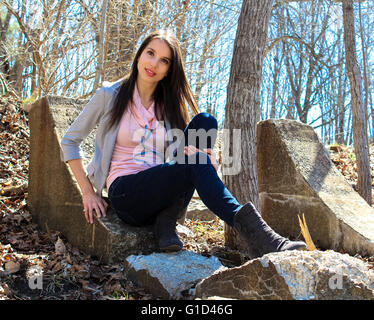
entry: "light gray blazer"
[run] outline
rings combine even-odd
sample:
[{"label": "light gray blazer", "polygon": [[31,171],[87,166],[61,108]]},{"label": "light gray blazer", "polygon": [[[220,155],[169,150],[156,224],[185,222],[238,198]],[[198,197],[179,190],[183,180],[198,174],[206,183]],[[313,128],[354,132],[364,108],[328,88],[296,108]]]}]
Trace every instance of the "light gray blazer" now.
[{"label": "light gray blazer", "polygon": [[[113,106],[114,98],[121,84],[121,80],[114,82],[104,82],[103,86],[97,90],[95,94],[90,100],[79,115],[68,129],[65,135],[61,140],[62,153],[61,157],[63,161],[83,158],[84,156],[80,146],[82,142],[98,124],[95,141],[95,150],[94,155],[87,167],[87,171],[88,177],[98,195],[101,196],[102,192],[105,187],[107,177],[109,172],[112,155],[119,128],[119,124],[108,131],[105,128],[110,115],[109,112]],[[173,141],[170,137],[170,122],[165,118],[165,125],[168,136],[168,141]],[[168,158],[173,158],[170,153]]]}]

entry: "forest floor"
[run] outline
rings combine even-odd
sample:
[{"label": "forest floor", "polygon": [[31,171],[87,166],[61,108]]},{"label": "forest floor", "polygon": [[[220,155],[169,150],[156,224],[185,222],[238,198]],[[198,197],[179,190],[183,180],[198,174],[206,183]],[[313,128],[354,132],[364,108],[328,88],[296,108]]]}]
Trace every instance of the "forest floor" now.
[{"label": "forest floor", "polygon": [[[0,99],[0,260],[0,300],[144,300],[157,298],[149,294],[142,288],[135,285],[125,277],[123,270],[123,264],[105,264],[85,254],[72,245],[57,231],[42,232],[33,221],[27,207],[28,156],[30,139],[27,113],[23,111],[19,103],[8,97]],[[239,265],[247,259],[239,252],[224,246],[224,231],[223,224],[217,219],[212,221],[186,220],[185,225],[194,233],[181,236],[185,249],[207,256],[214,255],[218,257],[224,265],[229,266]],[[355,186],[357,179],[357,172],[354,154],[352,148],[339,145],[329,147],[332,160],[351,185]],[[30,289],[27,278],[27,274],[33,267],[40,267],[43,271],[43,289]],[[358,257],[360,258],[374,265],[374,257]],[[372,172],[374,172],[374,151],[371,155]],[[374,149],[374,145],[369,149]]]}]

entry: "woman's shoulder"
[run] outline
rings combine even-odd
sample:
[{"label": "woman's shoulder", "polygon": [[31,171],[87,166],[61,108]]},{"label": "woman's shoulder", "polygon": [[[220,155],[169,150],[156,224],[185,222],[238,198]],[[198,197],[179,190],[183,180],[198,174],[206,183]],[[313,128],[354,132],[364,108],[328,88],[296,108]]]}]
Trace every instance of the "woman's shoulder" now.
[{"label": "woman's shoulder", "polygon": [[113,82],[105,81],[104,81],[102,85],[101,90],[105,91],[105,93],[112,94],[116,91],[117,88],[119,88],[123,80],[124,79],[120,79]]}]

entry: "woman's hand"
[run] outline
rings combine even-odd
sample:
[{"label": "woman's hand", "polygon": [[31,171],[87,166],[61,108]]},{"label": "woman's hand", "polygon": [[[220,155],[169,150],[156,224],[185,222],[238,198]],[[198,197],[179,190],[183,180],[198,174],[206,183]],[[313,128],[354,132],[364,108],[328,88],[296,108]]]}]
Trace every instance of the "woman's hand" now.
[{"label": "woman's hand", "polygon": [[97,218],[101,218],[102,216],[106,217],[106,210],[108,205],[104,199],[103,199],[94,192],[90,192],[82,195],[84,210],[84,214],[87,222],[92,224],[93,222],[93,211],[95,210],[97,217]]},{"label": "woman's hand", "polygon": [[84,214],[87,222],[93,224],[93,211],[94,209],[98,218],[106,215],[106,211],[107,205],[106,201],[96,194],[92,185],[87,176],[87,174],[83,165],[83,159],[74,159],[68,161],[74,175],[77,180],[82,193],[82,197],[84,209]]},{"label": "woman's hand", "polygon": [[209,158],[210,158],[211,162],[217,172],[218,169],[218,166],[219,164],[217,160],[216,154],[214,150],[209,148],[207,149],[203,149],[203,151],[202,151],[194,146],[192,145],[188,145],[190,146],[185,146],[184,149],[185,154],[189,156],[192,155],[197,152],[203,152],[207,154],[208,154]]}]

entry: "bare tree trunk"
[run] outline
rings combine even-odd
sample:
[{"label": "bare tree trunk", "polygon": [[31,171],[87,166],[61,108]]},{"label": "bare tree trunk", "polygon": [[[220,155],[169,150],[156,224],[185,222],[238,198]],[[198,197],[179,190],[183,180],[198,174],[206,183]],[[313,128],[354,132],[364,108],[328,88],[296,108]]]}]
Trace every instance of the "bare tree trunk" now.
[{"label": "bare tree trunk", "polygon": [[[241,170],[239,174],[233,175],[226,175],[223,167],[223,181],[228,188],[241,204],[250,201],[260,210],[260,204],[258,190],[257,165],[257,137],[256,133],[257,123],[260,113],[260,90],[265,49],[267,41],[268,26],[272,10],[272,0],[259,1],[255,0],[243,0],[234,45],[234,49],[227,95],[225,118],[225,129],[241,129]],[[227,245],[245,250],[241,245],[241,241],[236,231],[226,224],[225,229],[225,240]],[[232,149],[232,141],[230,141],[230,149]]]},{"label": "bare tree trunk", "polygon": [[98,50],[99,50],[97,67],[93,91],[95,91],[99,87],[100,81],[101,79],[101,83],[104,79],[104,74],[103,70],[104,64],[104,47],[105,37],[104,39],[106,21],[106,17],[108,5],[108,0],[103,0],[101,20],[99,37],[98,46]]},{"label": "bare tree trunk", "polygon": [[2,19],[0,19],[0,72],[2,72],[7,78],[10,70],[9,62],[7,59],[6,49],[4,45],[6,40],[7,32],[8,32],[11,15],[10,11],[8,9],[6,16],[3,23]]},{"label": "bare tree trunk", "polygon": [[[365,93],[364,104],[366,126],[368,123],[368,103],[369,87],[368,82],[367,61],[367,52],[365,44],[365,36],[363,30],[362,22],[361,9],[361,3],[360,1],[358,5],[359,7],[359,13],[360,29],[361,43],[362,51],[363,69],[363,73]],[[369,144],[368,147],[369,149]]]},{"label": "bare tree trunk", "polygon": [[203,78],[203,74],[205,67],[206,64],[209,47],[210,34],[211,26],[211,22],[213,14],[213,2],[211,2],[210,5],[209,14],[207,24],[207,30],[204,42],[204,45],[202,54],[200,58],[199,57],[200,61],[198,68],[197,80],[196,83],[197,83],[195,93],[195,97],[198,102],[203,85],[202,78]]},{"label": "bare tree trunk", "polygon": [[[372,121],[372,126],[374,132],[374,114],[373,101],[372,96],[371,94],[369,98],[370,102],[370,109]],[[371,137],[371,141],[372,143],[374,138],[372,135]],[[369,86],[370,88],[370,84],[369,82]]]},{"label": "bare tree trunk", "polygon": [[344,39],[347,70],[350,83],[351,103],[353,122],[353,139],[356,158],[358,178],[357,191],[371,206],[372,200],[371,177],[370,170],[369,157],[366,125],[365,112],[363,107],[362,94],[362,80],[356,56],[355,31],[353,9],[353,0],[343,0],[343,7]]},{"label": "bare tree trunk", "polygon": [[294,99],[293,99],[292,95],[289,95],[287,102],[286,110],[287,109],[286,119],[290,119],[295,120],[295,107],[293,103],[294,103]]},{"label": "bare tree trunk", "polygon": [[342,144],[344,143],[344,131],[345,111],[344,102],[345,94],[344,96],[345,88],[345,81],[343,81],[343,72],[342,63],[339,62],[342,61],[341,43],[340,42],[341,30],[339,30],[338,35],[339,42],[338,45],[338,60],[339,64],[338,69],[338,92],[337,101],[338,115],[339,113],[338,120],[338,124],[336,129],[337,131],[336,139],[337,143]]},{"label": "bare tree trunk", "polygon": [[189,3],[190,1],[188,0],[186,1],[179,1],[178,6],[180,7],[184,6],[183,7],[180,14],[177,19],[176,33],[176,37],[179,39],[181,39],[182,31],[182,29],[184,26],[186,18],[186,14],[189,8],[188,9]]},{"label": "bare tree trunk", "polygon": [[276,116],[276,106],[279,81],[280,66],[278,58],[279,53],[278,52],[279,50],[277,46],[274,61],[274,74],[273,81],[272,94],[271,109],[270,118],[275,118]]}]

